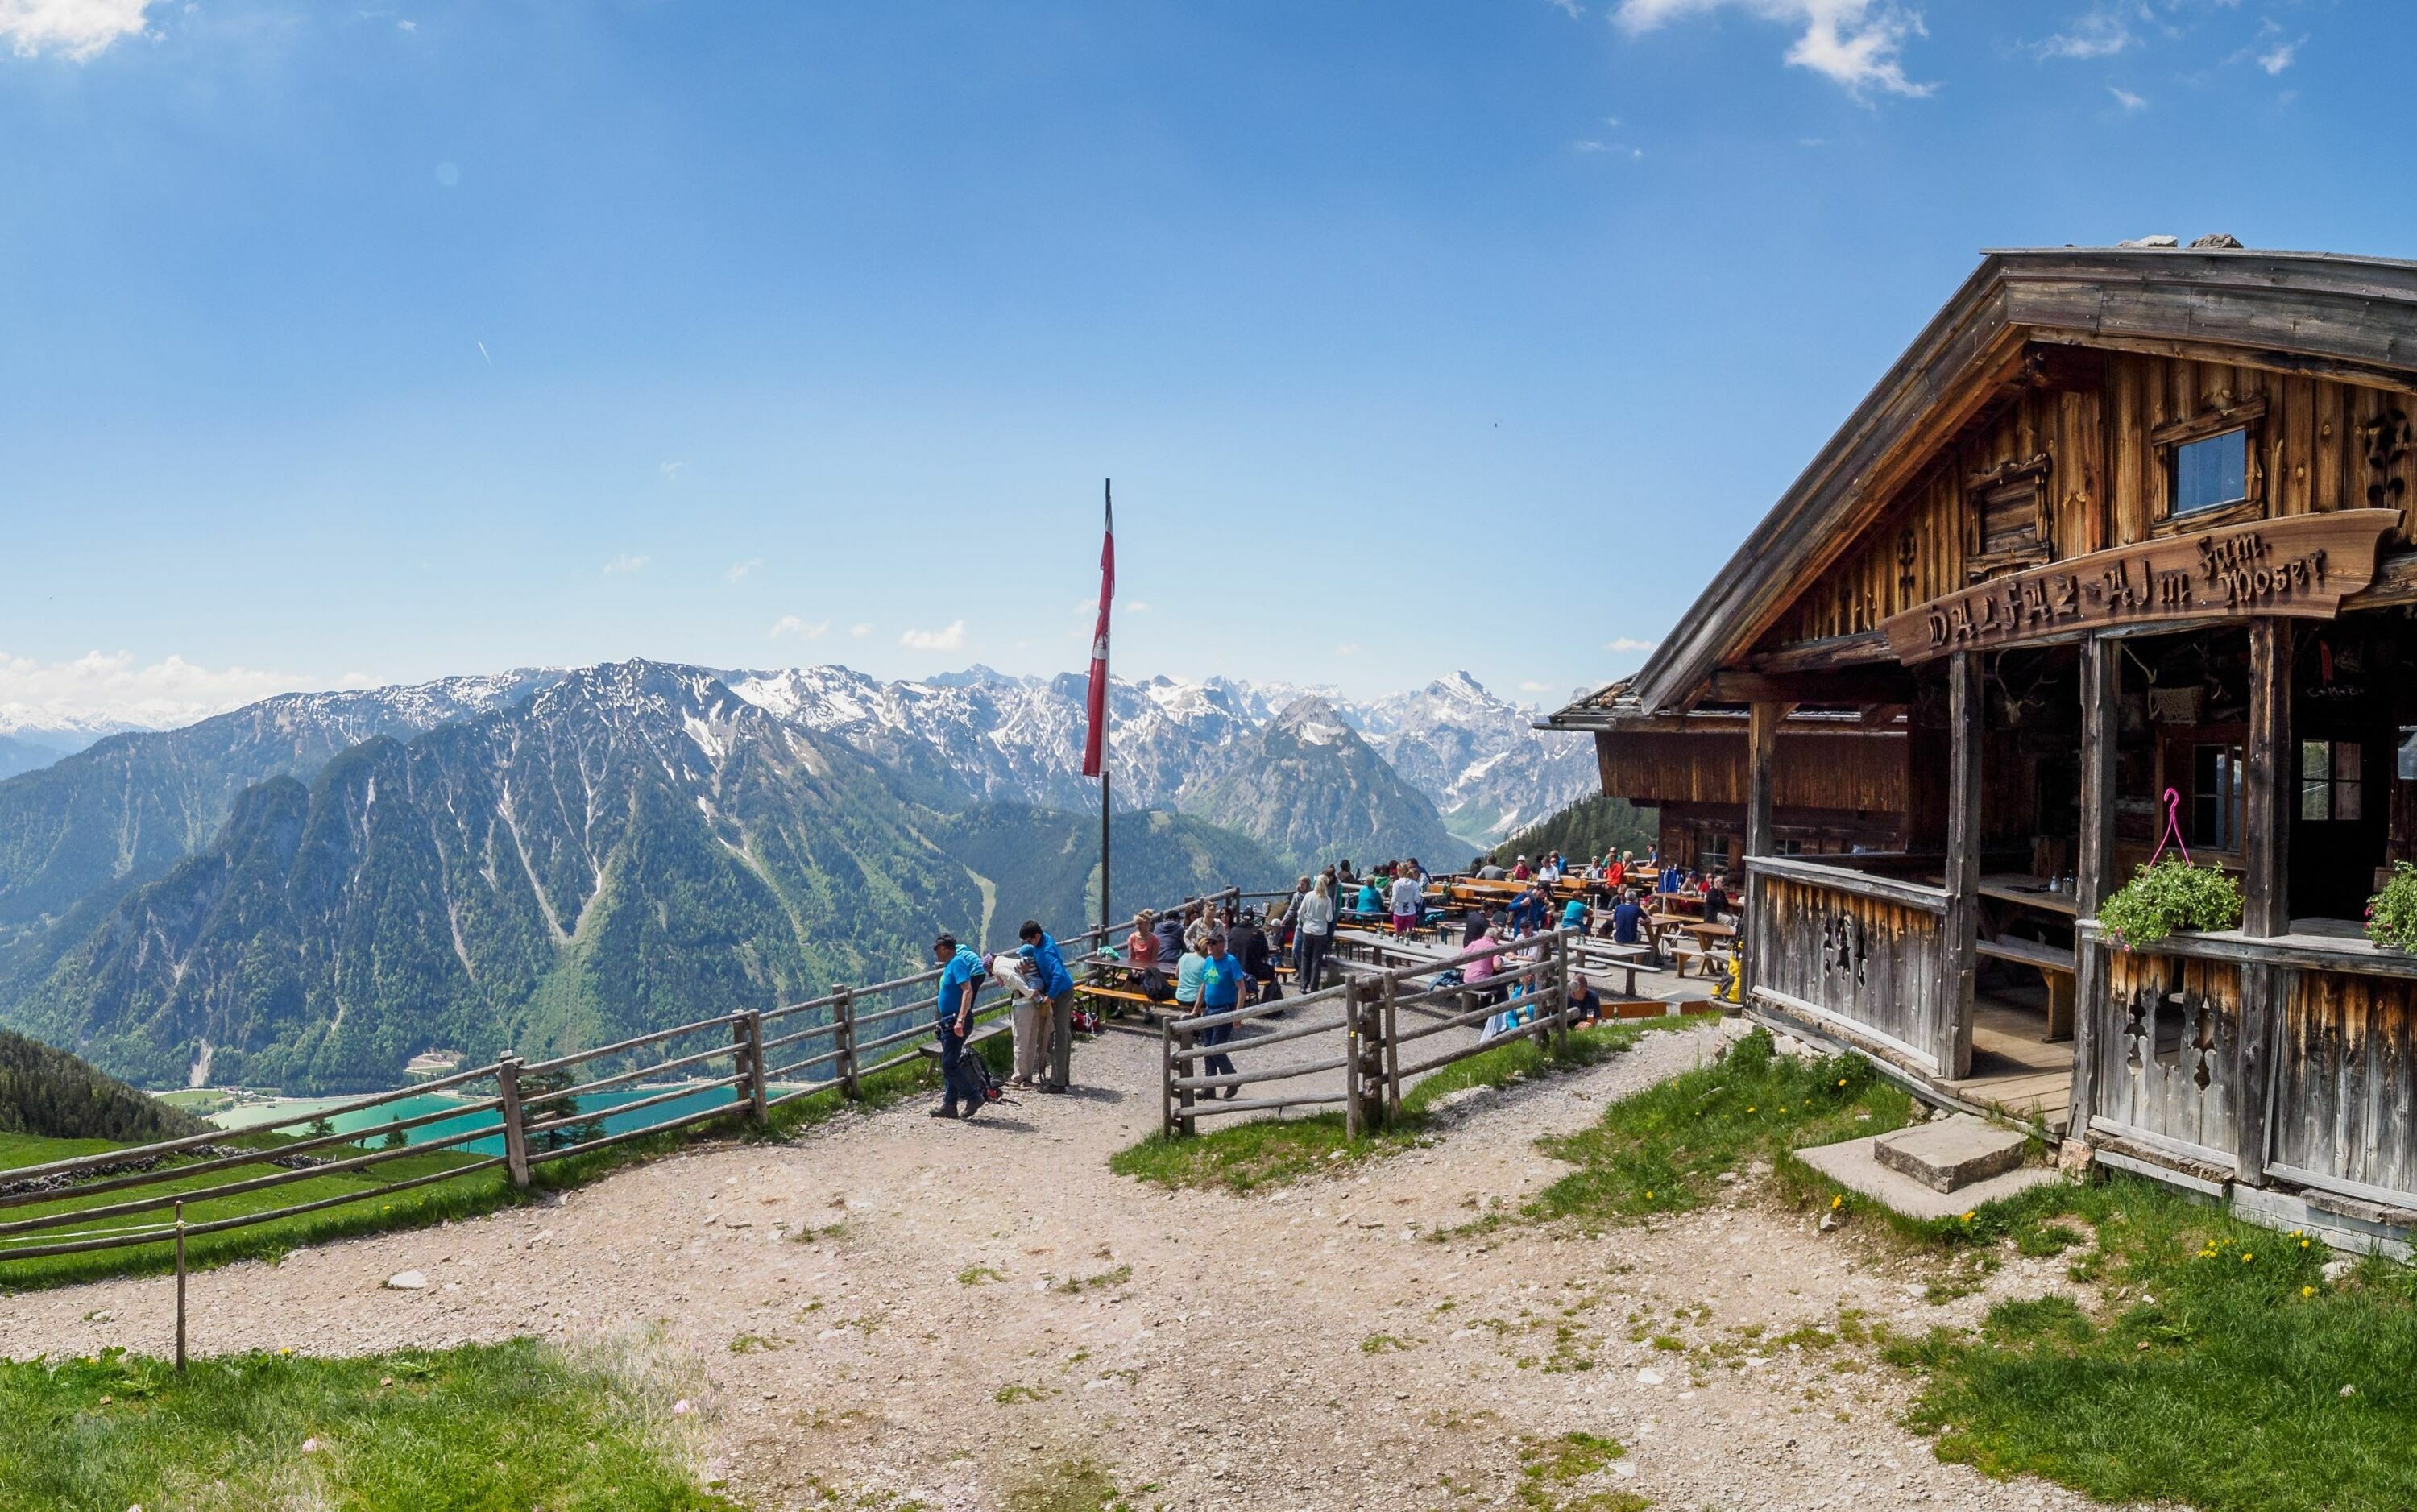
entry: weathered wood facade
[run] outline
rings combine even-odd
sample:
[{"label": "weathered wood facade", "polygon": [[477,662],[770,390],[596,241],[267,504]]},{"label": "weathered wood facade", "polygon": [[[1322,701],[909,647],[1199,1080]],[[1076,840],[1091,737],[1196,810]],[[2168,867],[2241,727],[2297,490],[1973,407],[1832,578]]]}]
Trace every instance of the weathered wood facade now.
[{"label": "weathered wood facade", "polygon": [[[1948,1103],[1999,1102],[2120,1163],[2223,1193],[2258,1216],[2320,1225],[2355,1241],[2397,1244],[2417,1214],[2417,964],[2367,945],[2355,924],[2383,866],[2417,848],[2417,264],[2220,249],[1992,252],[1751,537],[1635,678],[1560,712],[1558,725],[1596,733],[1606,790],[1664,807],[1665,848],[1685,859],[1747,856],[1749,1012],[1870,1054]],[[2166,840],[2239,874],[2249,904],[2239,931],[2111,949],[2093,922],[2099,900]]]}]

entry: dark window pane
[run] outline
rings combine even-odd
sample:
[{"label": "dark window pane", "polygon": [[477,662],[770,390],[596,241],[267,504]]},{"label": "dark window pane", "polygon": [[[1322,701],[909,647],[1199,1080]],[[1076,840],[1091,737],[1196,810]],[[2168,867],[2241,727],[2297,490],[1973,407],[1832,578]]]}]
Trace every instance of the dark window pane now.
[{"label": "dark window pane", "polygon": [[2301,800],[2299,817],[2305,821],[2325,821],[2330,819],[2329,784],[2321,778],[2303,779],[2301,787]]},{"label": "dark window pane", "polygon": [[2246,496],[2246,431],[2234,431],[2178,446],[2174,452],[2173,514],[2182,515],[2240,501]]}]

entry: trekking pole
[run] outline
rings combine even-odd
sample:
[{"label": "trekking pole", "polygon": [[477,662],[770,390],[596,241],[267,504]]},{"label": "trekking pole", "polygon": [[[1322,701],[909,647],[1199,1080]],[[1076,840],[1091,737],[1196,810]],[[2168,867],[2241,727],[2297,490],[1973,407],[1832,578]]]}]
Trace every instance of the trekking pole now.
[{"label": "trekking pole", "polygon": [[187,1270],[186,1230],[183,1201],[179,1200],[174,1205],[176,1315],[175,1331],[175,1371],[180,1374],[185,1373],[187,1362]]}]

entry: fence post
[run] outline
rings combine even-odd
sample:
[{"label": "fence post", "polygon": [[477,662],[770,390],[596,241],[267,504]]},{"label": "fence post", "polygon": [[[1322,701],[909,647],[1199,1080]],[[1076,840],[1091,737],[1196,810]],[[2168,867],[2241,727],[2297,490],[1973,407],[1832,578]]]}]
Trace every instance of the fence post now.
[{"label": "fence post", "polygon": [[[1181,1086],[1177,1093],[1177,1118],[1181,1134],[1188,1139],[1196,1135],[1196,1121],[1192,1111],[1195,1104],[1195,1090]],[[1166,1023],[1178,1047],[1186,1050],[1193,1048],[1196,1042],[1193,1033],[1188,1025],[1175,1020],[1167,1020]],[[1203,1062],[1198,1059],[1172,1061],[1174,1074],[1178,1078],[1188,1078]]]},{"label": "fence post", "polygon": [[1173,1138],[1176,1131],[1173,1082],[1175,1076],[1173,1020],[1164,1018],[1161,1021],[1162,1036],[1162,1137]]},{"label": "fence post", "polygon": [[174,1205],[176,1314],[175,1330],[175,1371],[183,1375],[187,1368],[187,1260],[184,1203],[180,1199]]},{"label": "fence post", "polygon": [[529,1163],[520,1083],[521,1057],[509,1053],[497,1062],[496,1073],[508,1172],[512,1186],[524,1192],[530,1186]]},{"label": "fence post", "polygon": [[736,1035],[743,1048],[741,1052],[747,1068],[747,1080],[741,1090],[750,1105],[749,1115],[751,1120],[760,1126],[766,1121],[768,1114],[767,1082],[763,1051],[762,1016],[760,1010],[748,1010],[735,1026]]},{"label": "fence post", "polygon": [[1556,1017],[1556,1036],[1562,1049],[1566,1052],[1570,1032],[1572,972],[1571,941],[1567,930],[1557,933],[1556,947],[1558,964],[1556,975],[1558,1001]]},{"label": "fence post", "polygon": [[842,1096],[850,1100],[859,1099],[861,1095],[858,1076],[852,990],[843,983],[835,988],[835,998],[831,1009],[837,1049],[839,1052],[838,1070]]},{"label": "fence post", "polygon": [[1361,1041],[1361,978],[1346,975],[1344,984],[1344,1004],[1345,1040],[1345,1098],[1347,1139],[1357,1140],[1364,1131],[1362,1124]]},{"label": "fence post", "polygon": [[1386,1117],[1389,1122],[1399,1117],[1401,1111],[1401,1084],[1397,1038],[1397,982],[1394,974],[1389,972],[1384,978],[1384,995],[1381,1025],[1383,1064],[1386,1086],[1385,1104]]}]

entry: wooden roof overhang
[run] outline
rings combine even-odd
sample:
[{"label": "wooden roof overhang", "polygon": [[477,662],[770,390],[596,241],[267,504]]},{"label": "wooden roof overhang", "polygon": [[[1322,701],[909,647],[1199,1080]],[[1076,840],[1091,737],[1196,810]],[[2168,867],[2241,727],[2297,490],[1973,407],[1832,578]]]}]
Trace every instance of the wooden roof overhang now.
[{"label": "wooden roof overhang", "polygon": [[[2417,394],[2417,263],[2326,254],[2214,249],[2070,249],[1984,251],[1983,261],[1790,487],[1634,676],[1555,713],[1550,727],[1575,731],[1620,728],[1703,703],[1813,697],[1876,703],[1900,668],[1885,635],[1876,629],[1754,656],[1753,648],[1788,607],[1800,586],[1835,562],[1887,510],[1939,449],[2036,376],[2043,348],[2089,347],[2258,367]],[[2346,609],[2417,601],[2417,552],[2379,562],[2372,583],[2343,604]],[[1848,688],[1837,675],[1856,669],[1879,686]]]}]

